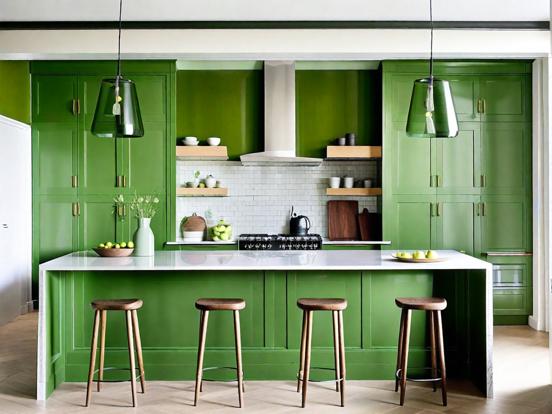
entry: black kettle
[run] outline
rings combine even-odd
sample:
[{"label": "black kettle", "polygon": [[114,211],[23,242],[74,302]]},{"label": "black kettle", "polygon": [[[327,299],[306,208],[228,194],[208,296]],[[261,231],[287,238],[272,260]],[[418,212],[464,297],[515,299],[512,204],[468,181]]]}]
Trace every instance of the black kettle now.
[{"label": "black kettle", "polygon": [[311,225],[310,221],[308,217],[303,215],[298,215],[294,212],[294,208],[292,206],[290,221],[290,235],[295,236],[302,236],[307,235]]}]

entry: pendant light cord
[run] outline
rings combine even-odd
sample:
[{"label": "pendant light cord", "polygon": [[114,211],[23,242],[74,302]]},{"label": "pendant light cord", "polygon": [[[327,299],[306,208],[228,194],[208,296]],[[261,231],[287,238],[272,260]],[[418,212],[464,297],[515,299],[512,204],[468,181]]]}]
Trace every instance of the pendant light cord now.
[{"label": "pendant light cord", "polygon": [[430,75],[430,82],[433,83],[433,46],[434,28],[433,19],[432,4],[432,0],[429,0],[429,4],[430,24],[430,59],[429,63]]},{"label": "pendant light cord", "polygon": [[119,12],[119,16],[118,37],[118,45],[117,66],[117,82],[120,77],[121,77],[120,64],[121,46],[121,42],[122,22],[122,0],[120,0]]}]

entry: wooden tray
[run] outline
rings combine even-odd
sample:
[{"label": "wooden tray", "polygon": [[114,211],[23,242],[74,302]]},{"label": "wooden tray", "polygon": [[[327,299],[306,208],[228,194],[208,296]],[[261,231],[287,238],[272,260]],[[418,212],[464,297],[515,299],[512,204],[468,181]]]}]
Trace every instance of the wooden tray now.
[{"label": "wooden tray", "polygon": [[118,248],[120,249],[112,248],[107,249],[105,248],[95,248],[93,249],[99,256],[104,257],[125,257],[129,256],[133,253],[134,249],[135,248]]},{"label": "wooden tray", "polygon": [[358,201],[354,200],[331,200],[327,202],[328,220],[328,238],[333,241],[346,241],[359,240],[360,236],[357,218],[358,214]]},{"label": "wooden tray", "polygon": [[430,263],[443,262],[449,259],[444,258],[440,257],[435,259],[415,259],[401,258],[396,256],[396,254],[392,254],[392,257],[397,260],[402,262],[413,263]]}]

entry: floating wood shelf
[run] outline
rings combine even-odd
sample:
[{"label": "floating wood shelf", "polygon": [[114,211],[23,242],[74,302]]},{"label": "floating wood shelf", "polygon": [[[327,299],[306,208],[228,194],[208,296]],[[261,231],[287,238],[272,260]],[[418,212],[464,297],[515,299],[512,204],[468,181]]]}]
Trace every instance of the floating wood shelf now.
[{"label": "floating wood shelf", "polygon": [[327,160],[354,160],[373,159],[377,159],[382,157],[382,146],[327,146]]},{"label": "floating wood shelf", "polygon": [[199,197],[224,197],[228,196],[228,188],[197,188],[181,187],[176,188],[176,196]]},{"label": "floating wood shelf", "polygon": [[189,160],[228,160],[228,154],[226,146],[176,146],[176,157],[180,159]]},{"label": "floating wood shelf", "polygon": [[331,196],[378,196],[382,194],[382,188],[326,188],[326,195]]}]

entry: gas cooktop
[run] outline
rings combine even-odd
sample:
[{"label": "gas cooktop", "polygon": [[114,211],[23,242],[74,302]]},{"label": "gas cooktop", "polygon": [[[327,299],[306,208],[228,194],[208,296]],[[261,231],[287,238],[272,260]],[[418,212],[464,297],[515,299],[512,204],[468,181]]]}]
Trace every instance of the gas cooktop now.
[{"label": "gas cooktop", "polygon": [[239,250],[320,250],[322,247],[322,239],[320,235],[314,234],[310,234],[299,236],[295,236],[284,234],[273,235],[265,234],[241,234],[238,239],[238,246]]}]

